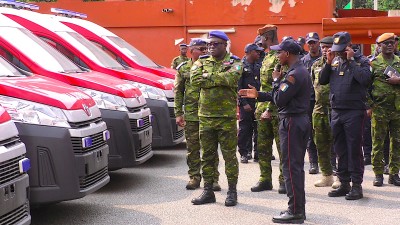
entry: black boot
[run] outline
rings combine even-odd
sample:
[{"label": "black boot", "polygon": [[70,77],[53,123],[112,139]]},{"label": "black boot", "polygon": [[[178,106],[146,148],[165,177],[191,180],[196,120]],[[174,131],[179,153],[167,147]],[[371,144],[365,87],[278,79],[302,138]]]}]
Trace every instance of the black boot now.
[{"label": "black boot", "polygon": [[272,188],[272,183],[268,181],[259,181],[255,186],[251,187],[251,191],[254,192],[260,192],[266,190],[272,190],[273,186]]},{"label": "black boot", "polygon": [[373,182],[373,186],[375,186],[379,187],[383,185],[383,182],[384,178],[382,174],[377,174],[379,175],[375,175],[375,178]]},{"label": "black boot", "polygon": [[319,170],[318,163],[310,163],[309,174],[318,174],[319,172]]},{"label": "black boot", "polygon": [[286,187],[285,183],[284,182],[280,182],[279,184],[278,193],[281,194],[287,194]]},{"label": "black boot", "polygon": [[303,224],[305,219],[303,214],[292,214],[292,213],[288,211],[284,211],[279,214],[281,215],[275,216],[273,217],[272,221],[275,223],[292,224]]},{"label": "black boot", "polygon": [[345,196],[350,192],[351,188],[349,182],[342,182],[338,189],[330,191],[328,194],[329,197],[336,197]]},{"label": "black boot", "polygon": [[228,194],[227,192],[227,197],[225,201],[225,206],[233,206],[237,205],[237,195],[236,184],[230,184],[229,187]]},{"label": "black boot", "polygon": [[390,184],[394,184],[396,186],[400,186],[400,179],[398,174],[394,174],[396,175],[389,175],[389,178],[388,183]]},{"label": "black boot", "polygon": [[205,184],[204,186],[204,190],[200,196],[196,198],[192,199],[193,200],[191,202],[195,205],[200,205],[210,203],[215,203],[216,201],[216,199],[212,187],[213,189],[213,185],[211,184]]},{"label": "black boot", "polygon": [[348,200],[357,200],[363,198],[363,193],[361,184],[353,184],[353,185],[350,192],[346,195],[345,199]]}]

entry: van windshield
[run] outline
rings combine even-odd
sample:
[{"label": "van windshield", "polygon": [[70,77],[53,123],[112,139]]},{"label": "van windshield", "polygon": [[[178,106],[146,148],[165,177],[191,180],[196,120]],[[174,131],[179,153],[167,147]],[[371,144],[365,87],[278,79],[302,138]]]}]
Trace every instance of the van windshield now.
[{"label": "van windshield", "polygon": [[149,58],[144,54],[124,40],[119,37],[115,36],[102,36],[107,40],[122,52],[129,57],[134,61],[140,65],[142,66],[156,68],[160,68],[160,66],[158,65]]},{"label": "van windshield", "polygon": [[124,67],[111,57],[108,55],[102,50],[78,33],[73,32],[57,31],[59,32],[55,32],[58,34],[77,49],[82,52],[82,54],[86,56],[96,63],[102,66],[107,68],[120,70],[124,70]]},{"label": "van windshield", "polygon": [[46,43],[29,31],[23,28],[7,27],[3,27],[0,30],[0,36],[17,49],[33,61],[35,62],[43,68],[49,71],[56,72],[64,72],[68,73],[73,72],[84,72],[80,68],[59,52],[55,49]]},{"label": "van windshield", "polygon": [[0,77],[7,77],[24,76],[18,70],[4,59],[5,58],[0,57]]}]

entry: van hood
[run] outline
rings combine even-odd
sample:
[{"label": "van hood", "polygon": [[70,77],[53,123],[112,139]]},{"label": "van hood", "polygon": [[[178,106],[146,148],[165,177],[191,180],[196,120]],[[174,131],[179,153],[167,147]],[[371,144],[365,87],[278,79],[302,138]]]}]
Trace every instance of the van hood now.
[{"label": "van hood", "polygon": [[94,100],[89,96],[76,88],[56,80],[37,75],[35,75],[28,77],[14,77],[0,78],[0,95],[8,96],[21,99],[39,103],[67,110],[76,110],[94,106],[95,104]]},{"label": "van hood", "polygon": [[[158,76],[151,73],[136,69],[130,68],[126,70],[117,70],[120,72],[125,74],[124,79],[130,80],[141,83],[160,88],[164,90],[172,90],[174,87],[174,81],[171,79]],[[135,76],[135,80],[132,80],[131,75]]]}]

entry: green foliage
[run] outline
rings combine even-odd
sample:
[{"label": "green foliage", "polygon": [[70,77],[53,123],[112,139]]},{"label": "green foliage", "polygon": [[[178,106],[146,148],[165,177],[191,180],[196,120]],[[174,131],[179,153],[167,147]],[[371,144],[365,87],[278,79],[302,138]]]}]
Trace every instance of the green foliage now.
[{"label": "green foliage", "polygon": [[[378,10],[382,10],[385,11],[393,9],[400,9],[400,7],[399,0],[378,0]],[[374,4],[374,0],[353,0],[353,9],[364,9],[362,8],[369,9],[373,9]],[[336,0],[336,7],[339,9],[341,9],[351,1],[349,0]]]}]

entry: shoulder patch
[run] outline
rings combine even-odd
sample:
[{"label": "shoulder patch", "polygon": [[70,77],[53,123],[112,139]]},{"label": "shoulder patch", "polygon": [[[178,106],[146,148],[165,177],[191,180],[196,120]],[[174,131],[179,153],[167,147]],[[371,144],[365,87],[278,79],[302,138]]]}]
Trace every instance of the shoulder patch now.
[{"label": "shoulder patch", "polygon": [[202,59],[209,58],[211,56],[209,55],[202,55],[198,58]]},{"label": "shoulder patch", "polygon": [[230,56],[231,59],[239,60],[241,59],[237,56],[233,55]]},{"label": "shoulder patch", "polygon": [[281,91],[284,92],[289,88],[289,85],[285,83],[282,83],[279,88],[280,88]]},{"label": "shoulder patch", "polygon": [[187,61],[180,63],[176,68],[176,70],[179,70],[179,68],[187,63]]},{"label": "shoulder patch", "polygon": [[295,80],[294,76],[288,76],[286,80],[292,84],[295,84]]}]

